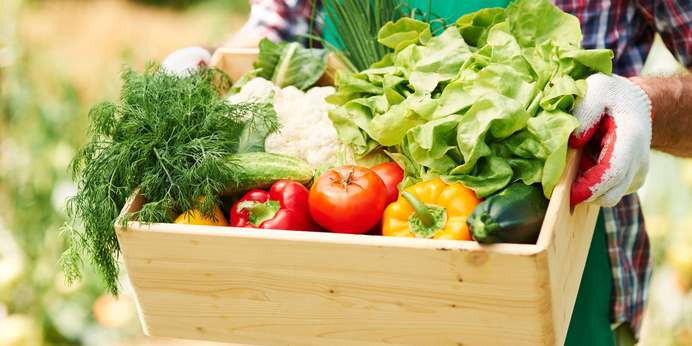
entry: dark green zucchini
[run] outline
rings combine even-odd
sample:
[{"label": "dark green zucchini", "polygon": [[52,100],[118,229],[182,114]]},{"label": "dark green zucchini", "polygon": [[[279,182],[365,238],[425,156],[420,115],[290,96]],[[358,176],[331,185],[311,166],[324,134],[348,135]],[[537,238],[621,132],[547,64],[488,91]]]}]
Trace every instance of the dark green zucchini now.
[{"label": "dark green zucchini", "polygon": [[496,243],[500,242],[534,244],[537,240],[546,210],[549,203],[538,186],[528,186],[520,182],[515,182],[497,194],[489,197],[478,205],[467,220],[474,239],[480,243]]}]

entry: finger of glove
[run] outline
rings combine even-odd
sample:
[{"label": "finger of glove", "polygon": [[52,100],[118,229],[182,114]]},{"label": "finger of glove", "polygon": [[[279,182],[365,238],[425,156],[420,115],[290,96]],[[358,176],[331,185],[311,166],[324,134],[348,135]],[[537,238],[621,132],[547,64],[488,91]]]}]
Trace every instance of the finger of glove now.
[{"label": "finger of glove", "polygon": [[646,159],[641,161],[634,177],[626,194],[634,193],[635,192],[644,185],[648,173],[649,165],[649,158],[647,153]]},{"label": "finger of glove", "polygon": [[586,80],[587,84],[586,94],[578,100],[572,113],[576,117],[580,124],[578,128],[571,134],[569,141],[569,146],[575,148],[580,148],[590,141],[594,134],[603,116],[607,111],[604,101],[609,98],[605,97],[610,93],[609,87],[611,77],[600,73],[589,76]]},{"label": "finger of glove", "polygon": [[587,201],[606,207],[611,207],[615,205],[621,200],[623,196],[636,192],[643,184],[648,173],[649,151],[646,146],[638,145],[631,149],[636,152],[635,156],[639,158],[635,160],[626,160],[630,163],[624,169],[625,174],[613,187],[608,190],[601,193],[600,196],[595,195]]},{"label": "finger of glove", "polygon": [[[604,147],[608,147],[612,143],[613,150],[610,156],[610,167],[604,176],[602,182],[592,188],[592,195],[586,201],[607,207],[611,207],[618,203],[623,196],[634,192],[642,186],[645,180],[648,171],[649,155],[650,152],[646,135],[640,136],[632,136],[630,132],[635,132],[630,129],[626,130],[625,127],[633,124],[627,124],[618,128],[613,126],[612,136],[604,137]],[[633,117],[625,114],[618,114],[619,121],[628,120],[632,121]],[[629,131],[631,136],[626,136],[620,133],[622,131]],[[602,156],[607,154],[607,152],[602,152]],[[612,123],[615,124],[614,117]]]},{"label": "finger of glove", "polygon": [[597,164],[596,160],[592,154],[586,150],[589,148],[585,148],[582,153],[578,169],[578,172],[582,172],[586,171],[591,168]]},{"label": "finger of glove", "polygon": [[[588,201],[600,195],[598,192],[609,189],[616,183],[617,177],[613,177],[612,170],[619,167],[613,167],[613,155],[617,138],[614,120],[611,116],[606,116],[598,127],[605,133],[599,144],[601,149],[598,159],[595,165],[581,172],[575,179],[572,185],[570,199],[572,207],[584,201]],[[582,158],[582,166],[586,165],[584,160],[589,160],[590,157]]]},{"label": "finger of glove", "polygon": [[200,47],[189,47],[177,50],[167,56],[161,64],[162,67],[167,73],[183,77],[188,75],[193,71],[199,67],[208,65],[211,58],[209,51]]},{"label": "finger of glove", "polygon": [[[586,129],[582,132],[578,133],[576,129],[570,136],[568,143],[569,147],[574,148],[581,148],[587,144],[592,138],[596,131],[597,127],[598,126],[594,126]],[[601,113],[598,117],[603,116],[604,113]]]},{"label": "finger of glove", "polygon": [[635,169],[629,169],[625,175],[618,176],[611,188],[606,191],[601,191],[591,196],[586,202],[596,204],[605,207],[614,207],[625,195],[630,193],[630,188],[634,179],[635,173]]}]

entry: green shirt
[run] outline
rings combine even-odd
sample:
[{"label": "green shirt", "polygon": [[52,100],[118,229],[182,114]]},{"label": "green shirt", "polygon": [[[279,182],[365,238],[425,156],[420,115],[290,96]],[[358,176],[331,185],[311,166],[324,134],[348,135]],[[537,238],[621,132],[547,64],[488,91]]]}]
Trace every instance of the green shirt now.
[{"label": "green shirt", "polygon": [[[510,2],[510,0],[408,0],[404,0],[405,4],[412,8],[416,8],[420,9],[426,13],[430,13],[432,18],[442,18],[446,24],[454,23],[460,17],[467,13],[477,11],[484,8],[497,7],[506,7]],[[338,40],[335,39],[338,35],[329,17],[325,15],[325,23],[323,27],[323,36],[326,41],[333,45],[339,47]]]},{"label": "green shirt", "polygon": [[413,7],[430,13],[436,17],[443,18],[447,24],[454,22],[460,17],[468,13],[477,11],[484,8],[497,7],[505,7],[509,4],[509,0],[440,0],[412,0],[407,2]]}]

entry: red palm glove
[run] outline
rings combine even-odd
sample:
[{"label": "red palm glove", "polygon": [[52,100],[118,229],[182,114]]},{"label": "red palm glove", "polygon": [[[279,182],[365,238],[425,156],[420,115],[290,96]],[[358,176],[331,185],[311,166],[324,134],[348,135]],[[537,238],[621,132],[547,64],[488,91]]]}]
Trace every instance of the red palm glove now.
[{"label": "red palm glove", "polygon": [[600,73],[587,77],[587,91],[585,96],[578,101],[573,113],[580,122],[580,127],[575,130],[570,139],[569,145],[574,148],[585,148],[580,167],[580,172],[573,183],[571,191],[571,202],[573,206],[585,201],[608,207],[616,205],[624,195],[635,192],[644,183],[648,168],[652,129],[651,122],[651,101],[643,90],[628,79],[615,75],[610,76]]}]

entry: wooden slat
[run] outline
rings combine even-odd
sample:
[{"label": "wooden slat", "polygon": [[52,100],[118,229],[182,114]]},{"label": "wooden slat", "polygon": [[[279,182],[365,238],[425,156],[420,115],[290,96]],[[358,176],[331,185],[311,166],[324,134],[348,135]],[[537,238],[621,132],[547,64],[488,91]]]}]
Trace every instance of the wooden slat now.
[{"label": "wooden slat", "polygon": [[546,249],[548,268],[551,292],[553,326],[555,331],[555,345],[563,345],[565,339],[591,242],[599,210],[599,206],[588,204],[581,204],[571,211],[569,198],[571,183],[576,175],[579,159],[578,151],[571,150],[568,155],[568,163],[566,171],[553,193],[537,245]]},{"label": "wooden slat", "polygon": [[212,57],[210,65],[222,70],[235,82],[245,73],[253,69],[253,63],[256,61],[259,54],[259,49],[255,48],[220,48],[215,51]]},{"label": "wooden slat", "polygon": [[[276,235],[284,233],[298,233],[309,236],[307,232],[241,230],[207,227],[196,227],[201,232],[169,233],[145,226],[137,232],[121,231],[119,235],[130,277],[141,304],[141,314],[151,335],[222,341],[262,345],[386,345],[484,345],[491,339],[495,344],[518,345],[542,344],[550,335],[545,329],[545,317],[549,315],[548,282],[540,282],[538,256],[534,253],[521,255],[454,248],[404,247],[402,243],[390,246],[375,243],[292,239]],[[404,239],[360,236],[361,239],[398,240]],[[236,231],[243,236],[227,236]],[[218,237],[212,231],[225,234]]]}]

